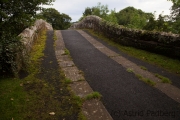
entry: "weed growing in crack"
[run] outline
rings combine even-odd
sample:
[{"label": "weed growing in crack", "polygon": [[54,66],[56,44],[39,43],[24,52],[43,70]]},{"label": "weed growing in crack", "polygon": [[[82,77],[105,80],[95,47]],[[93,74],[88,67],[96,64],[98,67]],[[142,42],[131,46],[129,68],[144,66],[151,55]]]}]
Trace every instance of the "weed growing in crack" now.
[{"label": "weed growing in crack", "polygon": [[127,68],[126,71],[130,73],[134,73],[133,69],[129,68]]},{"label": "weed growing in crack", "polygon": [[70,54],[69,50],[65,48],[63,56],[64,55],[70,55]]},{"label": "weed growing in crack", "polygon": [[73,81],[67,78],[66,77],[64,81],[66,85],[67,84],[71,84],[72,82]]},{"label": "weed growing in crack", "polygon": [[146,67],[142,66],[140,66],[141,69],[146,71],[148,69]]},{"label": "weed growing in crack", "polygon": [[156,77],[162,80],[160,81],[163,83],[170,83],[171,84],[172,83],[170,79],[169,81],[169,78],[163,76],[158,74],[155,74]]},{"label": "weed growing in crack", "polygon": [[145,78],[139,74],[136,74],[136,78],[137,76],[139,80],[141,80],[146,83],[152,86],[155,86],[157,84],[151,80],[147,78]]},{"label": "weed growing in crack", "polygon": [[89,94],[85,97],[85,100],[97,99],[101,99],[102,95],[98,92],[94,92]]}]

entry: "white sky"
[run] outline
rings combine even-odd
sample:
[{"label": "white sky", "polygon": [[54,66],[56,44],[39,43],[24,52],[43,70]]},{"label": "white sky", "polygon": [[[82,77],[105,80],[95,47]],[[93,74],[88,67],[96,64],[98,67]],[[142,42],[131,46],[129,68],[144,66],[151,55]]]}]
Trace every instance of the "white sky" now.
[{"label": "white sky", "polygon": [[156,16],[157,16],[163,12],[161,11],[164,11],[164,15],[170,14],[170,9],[172,5],[172,2],[165,0],[97,0],[99,1],[93,0],[55,0],[57,1],[53,2],[53,6],[47,6],[50,7],[54,8],[57,10],[61,13],[64,13],[68,15],[72,18],[72,22],[78,21],[78,20],[82,15],[86,7],[90,7],[97,6],[98,1],[99,2],[103,5],[108,5],[109,10],[116,9],[116,12],[118,12],[123,9],[129,6],[132,6],[137,9],[140,9],[145,12],[149,12],[154,13],[155,10],[156,12]]}]

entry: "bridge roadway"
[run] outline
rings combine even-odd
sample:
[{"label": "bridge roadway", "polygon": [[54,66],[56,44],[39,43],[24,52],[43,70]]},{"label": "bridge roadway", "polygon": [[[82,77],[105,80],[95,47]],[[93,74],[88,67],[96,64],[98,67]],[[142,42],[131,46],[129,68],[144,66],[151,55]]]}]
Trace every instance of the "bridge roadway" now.
[{"label": "bridge roadway", "polygon": [[180,104],[169,97],[165,94],[159,90],[139,80],[134,74],[127,72],[126,68],[116,62],[108,56],[104,54],[97,49],[89,42],[78,32],[74,30],[63,30],[61,31],[66,48],[70,51],[70,54],[75,64],[79,69],[83,71],[86,80],[95,92],[97,91],[103,96],[102,101],[104,105],[114,120],[180,120]]}]

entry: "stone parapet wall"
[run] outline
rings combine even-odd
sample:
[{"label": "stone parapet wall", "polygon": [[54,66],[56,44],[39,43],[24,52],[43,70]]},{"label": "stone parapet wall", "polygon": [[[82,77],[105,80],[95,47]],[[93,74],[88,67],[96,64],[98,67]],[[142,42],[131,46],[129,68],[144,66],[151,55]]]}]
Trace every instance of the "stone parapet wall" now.
[{"label": "stone parapet wall", "polygon": [[18,66],[18,70],[20,70],[23,66],[23,60],[29,53],[30,52],[33,45],[34,41],[38,39],[38,37],[43,30],[53,30],[52,25],[41,19],[37,20],[36,20],[33,26],[30,27],[25,29],[26,30],[21,31],[23,32],[18,35],[23,39],[21,39],[23,44],[24,44],[24,49],[21,54],[20,52],[17,56],[16,61]]},{"label": "stone parapet wall", "polygon": [[79,29],[83,29],[85,28],[92,29],[97,32],[103,34],[111,40],[112,40],[122,45],[130,46],[156,53],[164,55],[171,57],[174,57],[180,59],[180,36],[179,34],[175,34],[162,32],[149,31],[143,30],[130,29],[120,25],[116,25],[107,21],[104,20],[97,16],[91,15],[86,17],[83,20],[78,23],[74,23],[72,26],[72,28]]},{"label": "stone parapet wall", "polygon": [[19,36],[23,37],[22,38],[22,42],[23,42],[25,46],[27,51],[29,52],[30,51],[34,41],[35,40],[37,39],[38,35],[41,31],[45,29],[48,30],[53,30],[52,26],[48,23],[45,21],[41,19],[40,20],[36,20],[34,24],[34,25],[29,28],[26,28],[22,33],[21,32]]}]

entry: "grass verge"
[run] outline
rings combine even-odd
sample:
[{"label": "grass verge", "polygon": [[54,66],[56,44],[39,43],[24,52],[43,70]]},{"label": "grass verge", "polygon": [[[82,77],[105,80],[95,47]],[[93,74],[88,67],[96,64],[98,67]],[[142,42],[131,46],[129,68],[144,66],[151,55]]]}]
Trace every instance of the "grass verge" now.
[{"label": "grass verge", "polygon": [[[40,119],[44,120],[49,119],[47,120],[58,119],[69,119],[78,118],[78,120],[82,120],[84,119],[81,111],[82,102],[82,98],[76,96],[71,92],[68,84],[70,83],[66,81],[64,74],[60,73],[59,73],[61,77],[60,78],[60,90],[58,93],[55,88],[55,87],[47,82],[42,78],[42,79],[38,78],[37,76],[40,72],[40,65],[44,55],[43,51],[45,47],[46,35],[46,31],[43,31],[38,39],[34,44],[34,45],[30,54],[30,60],[28,67],[28,71],[29,75],[25,78],[24,79],[14,78],[8,77],[10,78],[0,78],[0,119],[3,120],[8,120],[12,119],[17,120],[40,120]],[[49,114],[52,113],[54,114]]]},{"label": "grass verge", "polygon": [[180,61],[176,59],[174,59],[161,55],[157,54],[142,50],[131,47],[122,46],[122,45],[116,43],[109,39],[105,37],[100,33],[99,34],[93,31],[94,30],[86,29],[86,31],[87,31],[92,34],[92,35],[97,37],[104,41],[106,41],[108,44],[116,47],[123,52],[129,54],[131,56],[135,57],[139,59],[147,62],[151,64],[156,65],[165,69],[168,71],[172,72],[173,73],[180,74],[180,67],[176,67],[179,66],[180,66]]}]

